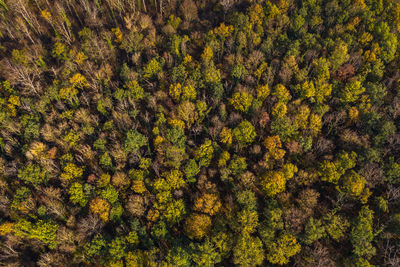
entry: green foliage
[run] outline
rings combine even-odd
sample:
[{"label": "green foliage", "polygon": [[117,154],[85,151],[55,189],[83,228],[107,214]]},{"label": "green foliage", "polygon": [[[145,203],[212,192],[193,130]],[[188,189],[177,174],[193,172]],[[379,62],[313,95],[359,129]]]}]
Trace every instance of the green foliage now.
[{"label": "green foliage", "polygon": [[190,266],[191,258],[189,253],[184,248],[180,247],[173,247],[171,250],[170,249],[166,258],[168,263],[170,266],[174,266],[181,267]]},{"label": "green foliage", "polygon": [[195,159],[199,162],[199,166],[205,166],[207,167],[210,163],[214,155],[214,149],[211,140],[207,139],[199,148],[195,153]]},{"label": "green foliage", "polygon": [[51,222],[47,222],[40,220],[34,223],[24,220],[20,220],[15,226],[15,230],[14,228],[15,235],[22,238],[37,239],[41,241],[47,245],[51,249],[55,249],[57,245],[56,234],[58,228],[57,224]]},{"label": "green foliage", "polygon": [[262,264],[264,259],[264,252],[261,240],[257,237],[253,237],[246,233],[239,236],[235,245],[233,249],[233,261],[235,265],[242,266],[257,266]]},{"label": "green foliage", "polygon": [[148,138],[139,132],[135,130],[131,130],[127,132],[126,137],[124,144],[124,151],[127,153],[138,153],[139,149],[144,146],[148,145]]},{"label": "green foliage", "polygon": [[316,220],[313,218],[311,218],[308,222],[305,228],[305,230],[304,243],[308,245],[312,244],[313,242],[322,238],[325,236],[325,228],[322,224],[321,220]]},{"label": "green foliage", "polygon": [[[155,77],[158,73],[162,71],[162,64],[163,66],[161,59],[160,61],[156,58],[153,58],[148,62],[143,71],[143,77],[149,79],[151,79]],[[161,63],[159,62],[161,61]]]},{"label": "green foliage", "polygon": [[112,240],[108,250],[110,257],[114,260],[119,260],[125,257],[126,243],[126,242],[123,238],[119,237],[116,237],[116,238]]},{"label": "green foliage", "polygon": [[196,175],[200,172],[200,168],[199,167],[194,159],[190,159],[186,164],[184,170],[185,175],[188,182],[192,183],[196,181]]},{"label": "green foliage", "polygon": [[215,246],[210,240],[206,239],[203,243],[191,244],[191,246],[194,251],[192,255],[192,259],[194,263],[198,266],[213,266],[216,264],[220,263],[222,259],[221,255]]},{"label": "green foliage", "polygon": [[399,66],[400,4],[395,0],[219,1],[210,0],[148,1],[56,1],[0,0],[0,52],[0,257],[2,266],[211,266],[377,266],[396,265],[395,249],[400,232],[399,198],[400,168],[399,144],[400,90]]},{"label": "green foliage", "polygon": [[233,135],[240,145],[244,147],[252,143],[255,139],[256,135],[257,135],[254,127],[249,121],[245,120],[244,119],[237,127],[233,129]]},{"label": "green foliage", "polygon": [[82,184],[76,182],[72,184],[71,185],[69,189],[70,199],[71,203],[78,204],[83,207],[87,205],[88,200],[87,196],[85,194]]},{"label": "green foliage", "polygon": [[253,96],[250,94],[246,92],[235,92],[230,100],[230,103],[235,109],[239,111],[246,112],[248,111],[253,101]]},{"label": "green foliage", "polygon": [[276,241],[270,245],[269,250],[267,255],[267,259],[270,263],[275,264],[283,265],[289,263],[291,257],[295,255],[300,252],[301,247],[297,242],[296,238],[293,236],[289,234],[285,233],[281,234]]},{"label": "green foliage", "polygon": [[28,164],[24,169],[19,171],[18,176],[18,178],[24,181],[37,187],[42,184],[47,183],[48,179],[49,179],[46,171],[39,166],[35,164]]},{"label": "green foliage", "polygon": [[353,223],[352,229],[350,235],[350,240],[353,246],[353,252],[356,256],[360,257],[364,257],[368,259],[376,254],[376,249],[371,242],[372,242],[374,238],[373,225],[373,219],[374,215],[372,211],[367,206],[363,206],[359,213],[358,217],[354,224]]},{"label": "green foliage", "polygon": [[324,216],[325,223],[325,227],[326,231],[332,239],[338,241],[345,236],[345,233],[347,229],[350,225],[348,221],[341,216],[336,214],[332,212],[330,212]]},{"label": "green foliage", "polygon": [[345,103],[349,103],[354,102],[358,100],[361,94],[365,92],[365,88],[362,85],[360,81],[356,80],[356,81],[346,84],[342,89],[340,93],[340,100]]}]

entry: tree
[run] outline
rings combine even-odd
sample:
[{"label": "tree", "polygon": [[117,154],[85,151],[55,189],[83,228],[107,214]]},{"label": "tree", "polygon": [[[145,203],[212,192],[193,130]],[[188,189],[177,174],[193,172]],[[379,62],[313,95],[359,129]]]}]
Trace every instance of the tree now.
[{"label": "tree", "polygon": [[335,71],[342,65],[347,61],[349,60],[348,48],[345,42],[344,42],[340,40],[340,41],[337,42],[335,47],[330,58],[329,59],[330,62],[332,67],[332,70]]},{"label": "tree", "polygon": [[340,93],[340,100],[345,103],[349,103],[354,102],[358,100],[361,94],[365,92],[365,88],[364,88],[359,80],[357,80],[346,84],[342,89]]},{"label": "tree", "polygon": [[278,134],[275,136],[269,136],[264,140],[263,144],[267,149],[270,155],[271,156],[275,159],[278,160],[283,158],[285,154],[285,150],[281,149],[282,147],[281,140]]},{"label": "tree", "polygon": [[256,136],[257,135],[254,127],[249,121],[245,120],[244,120],[233,130],[233,135],[238,142],[241,146],[245,147],[253,142]]},{"label": "tree", "polygon": [[157,58],[153,58],[148,62],[143,71],[143,77],[149,79],[153,79],[158,73],[162,71],[162,67],[163,63],[161,60],[159,62]]},{"label": "tree", "polygon": [[78,204],[83,207],[87,204],[88,200],[88,198],[85,193],[84,190],[84,188],[82,184],[75,182],[70,187],[69,191],[70,197],[70,201],[75,204]]},{"label": "tree", "polygon": [[220,263],[222,259],[221,255],[213,243],[208,239],[206,239],[203,243],[191,244],[191,246],[194,251],[193,255],[192,253],[192,258],[193,262],[199,266],[213,266],[216,264]]},{"label": "tree", "polygon": [[191,259],[190,255],[184,248],[180,247],[172,247],[168,252],[168,254],[166,258],[170,266],[174,266],[181,267],[189,266],[190,264]]},{"label": "tree", "polygon": [[311,218],[308,222],[305,228],[305,230],[304,243],[308,245],[312,244],[315,241],[322,238],[326,235],[324,226],[322,224],[321,220],[316,220],[313,218]]},{"label": "tree", "polygon": [[281,84],[277,84],[275,87],[273,93],[272,91],[272,95],[276,96],[278,100],[279,101],[285,103],[286,103],[292,98],[289,91],[285,86]]},{"label": "tree", "polygon": [[325,229],[327,233],[330,237],[336,241],[338,241],[344,237],[346,232],[346,231],[350,225],[348,221],[346,219],[339,215],[335,214],[335,212],[328,212],[324,217],[325,225]]},{"label": "tree", "polygon": [[67,181],[68,181],[72,180],[76,178],[80,178],[83,174],[83,169],[82,167],[78,167],[76,164],[72,163],[67,163],[64,169],[63,173],[61,173],[61,178]]},{"label": "tree", "polygon": [[289,263],[291,257],[295,255],[300,252],[301,248],[300,244],[298,244],[296,238],[290,234],[284,233],[283,234],[279,236],[277,240],[269,247],[269,251],[267,255],[267,259],[270,263],[275,264],[283,265]]},{"label": "tree", "polygon": [[341,173],[338,171],[336,166],[334,162],[328,161],[326,160],[321,164],[320,165],[318,173],[320,176],[322,181],[326,181],[335,184],[337,184],[341,176]]},{"label": "tree", "polygon": [[199,166],[209,166],[210,163],[214,155],[214,149],[211,140],[207,139],[199,148],[195,153],[195,159],[199,161]]},{"label": "tree", "polygon": [[109,246],[108,253],[109,251],[110,257],[114,260],[120,260],[125,257],[126,243],[126,241],[121,237],[116,237],[116,238],[112,240],[110,245]]},{"label": "tree", "polygon": [[286,182],[285,178],[283,174],[283,173],[276,171],[269,171],[264,177],[261,183],[262,188],[266,194],[270,197],[272,197],[279,193],[284,191],[285,190]]},{"label": "tree", "polygon": [[20,179],[28,183],[32,184],[36,187],[37,187],[42,184],[47,183],[48,179],[48,175],[46,171],[39,166],[35,164],[28,164],[23,170],[19,170],[18,177]]},{"label": "tree", "polygon": [[236,92],[236,94],[235,92],[230,100],[229,100],[231,105],[237,110],[239,111],[246,112],[248,111],[253,101],[253,97],[250,93],[246,92]]},{"label": "tree", "polygon": [[109,217],[109,212],[111,207],[109,203],[105,200],[101,198],[94,198],[90,203],[90,209],[94,214],[98,214],[103,221],[108,221]]},{"label": "tree", "polygon": [[232,142],[232,132],[230,128],[225,127],[221,130],[220,135],[220,142],[227,145],[228,146],[230,146]]},{"label": "tree", "polygon": [[56,239],[56,234],[58,227],[58,225],[52,222],[48,222],[41,220],[36,221],[38,222],[32,223],[23,219],[18,221],[13,230],[16,236],[22,238],[37,239],[48,245],[50,249],[55,249],[58,243]]},{"label": "tree", "polygon": [[185,223],[184,228],[189,238],[194,239],[200,239],[203,237],[210,231],[212,222],[210,216],[203,214],[193,213],[186,219]]},{"label": "tree", "polygon": [[357,173],[354,171],[349,172],[351,173],[346,174],[343,178],[342,186],[343,190],[349,194],[353,197],[360,197],[363,192],[366,183],[365,178],[361,176]]},{"label": "tree", "polygon": [[171,170],[171,171],[163,173],[162,176],[166,178],[166,180],[172,189],[178,189],[182,187],[186,184],[183,178],[183,173],[178,170]]},{"label": "tree", "polygon": [[131,130],[127,132],[127,133],[124,145],[124,149],[126,153],[133,153],[131,152],[137,153],[141,147],[148,145],[148,138],[146,137],[142,134],[135,130]]},{"label": "tree", "polygon": [[350,235],[350,240],[353,246],[353,252],[356,256],[360,257],[364,257],[368,259],[373,256],[376,252],[376,248],[371,243],[374,238],[373,225],[373,221],[374,213],[367,206],[363,206],[360,211],[357,219],[353,225]]},{"label": "tree", "polygon": [[212,216],[218,213],[221,207],[221,203],[218,196],[215,194],[211,194],[205,193],[196,199],[193,208],[196,211],[206,213]]},{"label": "tree", "polygon": [[246,233],[239,235],[235,246],[233,249],[233,263],[240,266],[258,266],[262,264],[264,260],[264,252],[261,240],[257,237],[254,237]]}]

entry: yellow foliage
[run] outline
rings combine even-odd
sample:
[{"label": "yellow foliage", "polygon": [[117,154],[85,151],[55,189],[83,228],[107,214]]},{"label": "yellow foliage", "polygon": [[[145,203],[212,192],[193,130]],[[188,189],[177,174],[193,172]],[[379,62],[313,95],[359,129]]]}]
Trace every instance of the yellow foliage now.
[{"label": "yellow foliage", "polygon": [[368,62],[372,62],[376,61],[376,54],[370,50],[368,50],[364,52],[364,61]]},{"label": "yellow foliage", "polygon": [[2,236],[3,234],[3,236],[8,234],[8,233],[12,232],[15,224],[16,223],[6,222],[1,225],[0,226],[0,236]]},{"label": "yellow foliage", "polygon": [[221,207],[221,203],[218,196],[215,194],[211,194],[205,193],[200,197],[196,199],[193,209],[200,212],[206,213],[210,215],[215,215],[219,211]]},{"label": "yellow foliage", "polygon": [[369,43],[373,40],[373,36],[369,33],[368,32],[364,32],[361,37],[359,41],[360,41],[360,43],[364,44],[364,45]]},{"label": "yellow foliage", "polygon": [[269,95],[270,94],[270,90],[268,84],[264,84],[266,85],[261,85],[257,87],[257,99],[264,101]]},{"label": "yellow foliage", "polygon": [[196,91],[195,87],[193,85],[189,84],[189,85],[184,86],[182,90],[182,100],[192,100],[196,99],[197,92]]},{"label": "yellow foliage", "polygon": [[67,100],[71,100],[78,94],[78,90],[72,87],[69,87],[65,88],[61,88],[59,92],[59,95],[61,99]]},{"label": "yellow foliage", "polygon": [[250,93],[246,92],[236,92],[229,101],[230,101],[230,103],[235,109],[240,111],[247,112],[251,105],[253,101],[253,97]]},{"label": "yellow foliage", "polygon": [[46,155],[45,154],[47,150],[47,146],[44,143],[40,142],[33,142],[28,152],[33,156],[31,157],[38,159],[42,158],[46,158],[48,156]]},{"label": "yellow foliage", "polygon": [[310,112],[310,110],[308,106],[306,105],[301,105],[298,109],[298,113],[297,113],[295,118],[294,119],[295,124],[301,129],[303,130],[306,129],[306,128],[308,124],[308,120]]},{"label": "yellow foliage", "polygon": [[131,189],[135,192],[139,194],[141,194],[147,191],[147,190],[143,181],[137,180],[133,181],[132,184]]},{"label": "yellow foliage", "polygon": [[343,182],[342,186],[345,192],[349,193],[351,196],[356,197],[360,197],[363,192],[366,183],[365,178],[353,171],[351,171],[351,173],[347,175],[343,178]]},{"label": "yellow foliage", "polygon": [[15,106],[20,106],[20,100],[19,96],[14,95],[10,95],[9,100],[8,98],[9,103]]},{"label": "yellow foliage", "polygon": [[213,52],[210,46],[207,45],[204,50],[202,55],[201,56],[204,61],[207,62],[211,60],[213,56]]},{"label": "yellow foliage", "polygon": [[218,166],[221,167],[225,167],[227,162],[230,158],[230,155],[228,151],[223,151],[225,152],[222,152],[220,157],[218,161]]},{"label": "yellow foliage", "polygon": [[210,229],[212,224],[211,218],[208,216],[204,214],[200,214],[192,213],[187,219],[185,223],[184,228],[189,238],[194,239],[200,239],[207,234],[207,233]]},{"label": "yellow foliage", "polygon": [[286,181],[282,173],[274,171],[269,171],[266,175],[261,183],[262,187],[262,188],[266,193],[268,196],[272,197],[279,193],[285,191]]},{"label": "yellow foliage", "polygon": [[232,136],[231,129],[226,127],[224,127],[220,133],[220,141],[225,144],[229,146],[230,144],[231,146],[232,140]]},{"label": "yellow foliage", "polygon": [[82,88],[88,86],[87,80],[86,79],[82,74],[78,73],[77,73],[72,76],[69,81],[73,86],[74,87]]},{"label": "yellow foliage", "polygon": [[159,214],[160,215],[158,210],[157,209],[153,209],[153,208],[149,210],[146,217],[148,220],[153,222],[157,220],[159,218]]},{"label": "yellow foliage", "polygon": [[119,27],[115,28],[112,28],[112,32],[114,33],[116,40],[116,42],[121,43],[123,40],[123,35]]},{"label": "yellow foliage", "polygon": [[155,138],[154,143],[154,145],[157,146],[164,142],[165,139],[161,136],[159,135]]},{"label": "yellow foliage", "polygon": [[357,121],[359,116],[359,112],[357,108],[353,106],[353,107],[350,108],[348,112],[348,115],[351,122],[353,122]]},{"label": "yellow foliage", "polygon": [[72,50],[70,50],[74,52],[73,53],[74,61],[79,65],[81,65],[84,61],[88,59],[88,57],[82,52],[74,53],[76,52]]},{"label": "yellow foliage", "polygon": [[275,135],[277,136],[270,136],[265,139],[263,143],[266,148],[268,149],[269,153],[269,155],[273,157],[274,159],[278,160],[283,158],[285,154],[285,150],[281,149],[282,146],[281,141],[279,135]]},{"label": "yellow foliage", "polygon": [[277,117],[281,117],[285,116],[287,112],[287,108],[286,104],[282,102],[278,102],[272,109],[272,115]]},{"label": "yellow foliage", "polygon": [[43,11],[42,9],[41,15],[46,21],[50,21],[50,20],[52,16],[50,12],[46,9],[44,9]]},{"label": "yellow foliage", "polygon": [[105,200],[101,198],[96,198],[92,200],[90,204],[90,209],[94,214],[98,214],[100,217],[104,222],[108,221],[109,217],[109,211],[111,207],[109,203]]},{"label": "yellow foliage", "polygon": [[316,135],[321,131],[322,123],[321,117],[319,115],[315,114],[311,114],[309,118],[309,128],[311,132],[311,134],[315,136]]},{"label": "yellow foliage", "polygon": [[224,23],[221,23],[220,26],[215,28],[212,32],[213,33],[216,35],[218,35],[225,38],[231,36],[234,29],[235,28],[231,25],[226,26]]},{"label": "yellow foliage", "polygon": [[184,57],[183,63],[186,65],[192,62],[192,58],[191,55],[187,54],[186,53],[185,59]]},{"label": "yellow foliage", "polygon": [[180,99],[181,94],[182,92],[182,88],[180,83],[176,83],[178,84],[171,84],[169,90],[169,94],[174,100],[178,102]]},{"label": "yellow foliage", "polygon": [[254,3],[254,4],[250,6],[249,11],[250,22],[252,25],[257,24],[261,25],[264,17],[264,12],[263,8],[260,4],[256,3]]},{"label": "yellow foliage", "polygon": [[279,101],[284,102],[288,102],[291,98],[290,92],[289,91],[285,86],[281,84],[277,84],[274,89],[273,95],[275,95]]},{"label": "yellow foliage", "polygon": [[185,124],[182,120],[169,118],[168,121],[169,125],[176,127],[182,128],[183,129],[185,128]]}]

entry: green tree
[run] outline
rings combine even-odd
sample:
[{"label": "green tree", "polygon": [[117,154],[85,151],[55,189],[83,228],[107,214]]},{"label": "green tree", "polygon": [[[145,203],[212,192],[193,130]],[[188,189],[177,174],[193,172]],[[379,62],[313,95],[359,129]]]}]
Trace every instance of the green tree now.
[{"label": "green tree", "polygon": [[137,153],[141,147],[148,145],[148,138],[146,137],[142,134],[135,130],[131,130],[127,132],[127,133],[124,145],[124,149],[126,153],[130,153],[134,152]]},{"label": "green tree", "polygon": [[233,263],[239,266],[250,266],[248,267],[254,266],[258,266],[262,264],[264,260],[264,252],[261,240],[257,237],[254,237],[246,233],[239,235],[235,246],[233,249]]},{"label": "green tree", "polygon": [[199,162],[199,166],[209,166],[214,155],[214,149],[211,140],[207,139],[195,152],[195,159]]},{"label": "green tree", "polygon": [[233,135],[240,145],[244,147],[247,146],[252,143],[255,139],[256,135],[257,135],[254,127],[249,121],[245,120],[244,119],[233,131]]},{"label": "green tree", "polygon": [[83,186],[81,183],[75,182],[70,186],[69,191],[70,197],[70,201],[75,204],[78,204],[83,207],[87,204],[88,200],[88,198],[85,193],[84,190]]},{"label": "green tree", "polygon": [[187,250],[181,247],[172,247],[168,252],[168,254],[166,258],[170,266],[184,267],[189,266],[190,266],[191,261],[191,257]]},{"label": "green tree", "polygon": [[285,233],[281,234],[276,241],[277,242],[272,243],[268,249],[267,259],[270,263],[275,264],[283,265],[289,263],[291,257],[295,255],[300,252],[301,248],[300,244],[298,244],[296,238],[292,235]]},{"label": "green tree", "polygon": [[374,216],[373,211],[368,208],[368,206],[363,206],[360,211],[358,217],[352,227],[350,235],[350,240],[353,246],[353,252],[356,256],[360,257],[364,257],[368,259],[376,254],[376,248],[370,243],[374,240],[373,224],[373,220]]},{"label": "green tree", "polygon": [[30,163],[24,169],[20,170],[19,169],[18,178],[20,179],[35,186],[36,187],[40,186],[42,184],[47,183],[48,179],[49,179],[46,170],[43,169],[38,165]]},{"label": "green tree", "polygon": [[246,92],[236,92],[236,94],[235,92],[230,100],[229,100],[231,105],[237,110],[239,111],[246,112],[248,111],[253,101],[253,97],[250,93]]},{"label": "green tree", "polygon": [[195,251],[192,255],[192,259],[194,263],[198,266],[202,266],[209,267],[214,266],[222,261],[221,256],[217,249],[216,249],[214,244],[208,239],[206,239],[203,243],[191,244],[191,248]]},{"label": "green tree", "polygon": [[313,218],[311,218],[308,222],[305,228],[304,243],[308,245],[312,244],[315,241],[322,238],[326,235],[325,231],[325,227],[322,224],[321,220],[316,220]]}]

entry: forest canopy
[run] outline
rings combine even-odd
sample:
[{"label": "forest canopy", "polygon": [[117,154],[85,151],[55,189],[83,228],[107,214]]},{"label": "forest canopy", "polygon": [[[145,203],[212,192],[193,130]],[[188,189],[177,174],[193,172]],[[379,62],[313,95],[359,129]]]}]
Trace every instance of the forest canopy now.
[{"label": "forest canopy", "polygon": [[351,267],[400,266],[400,1],[391,0],[93,0],[0,0],[0,266],[244,266],[347,266]]}]

